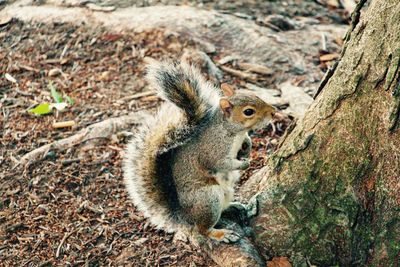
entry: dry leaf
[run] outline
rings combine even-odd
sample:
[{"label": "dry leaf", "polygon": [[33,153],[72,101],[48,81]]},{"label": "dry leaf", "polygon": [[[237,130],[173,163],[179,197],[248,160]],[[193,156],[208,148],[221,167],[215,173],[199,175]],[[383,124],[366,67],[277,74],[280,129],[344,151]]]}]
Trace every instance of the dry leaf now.
[{"label": "dry leaf", "polygon": [[274,257],[272,260],[267,262],[267,267],[292,267],[292,266],[287,257]]},{"label": "dry leaf", "polygon": [[331,53],[333,54],[329,54],[321,55],[320,57],[320,61],[323,62],[331,61],[339,58],[340,55],[337,53]]}]

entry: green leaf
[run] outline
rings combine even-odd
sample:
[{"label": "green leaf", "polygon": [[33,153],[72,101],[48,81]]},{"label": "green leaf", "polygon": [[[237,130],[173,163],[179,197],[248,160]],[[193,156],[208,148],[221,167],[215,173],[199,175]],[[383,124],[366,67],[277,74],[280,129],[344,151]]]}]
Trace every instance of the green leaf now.
[{"label": "green leaf", "polygon": [[48,86],[50,88],[51,92],[51,94],[53,98],[56,103],[60,103],[63,102],[63,98],[59,92],[58,93],[55,87],[51,81]]},{"label": "green leaf", "polygon": [[42,103],[34,108],[27,111],[36,115],[43,115],[51,113],[52,111],[51,105],[48,103]]},{"label": "green leaf", "polygon": [[67,95],[64,95],[64,96],[66,100],[71,106],[74,105],[75,102],[74,99],[73,99]]}]

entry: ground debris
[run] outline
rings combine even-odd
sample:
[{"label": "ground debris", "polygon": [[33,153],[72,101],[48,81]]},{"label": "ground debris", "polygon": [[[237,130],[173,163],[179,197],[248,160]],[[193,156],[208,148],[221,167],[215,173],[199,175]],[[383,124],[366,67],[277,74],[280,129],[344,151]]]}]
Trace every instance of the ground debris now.
[{"label": "ground debris", "polygon": [[[160,100],[144,81],[144,58],[151,57],[157,59],[177,59],[182,58],[199,63],[206,73],[215,83],[228,82],[239,88],[247,88],[254,91],[268,89],[264,95],[275,101],[282,94],[275,85],[278,78],[288,74],[271,70],[271,66],[256,64],[213,44],[208,48],[193,40],[159,30],[125,33],[99,27],[79,26],[58,22],[49,24],[37,23],[24,23],[12,18],[1,28],[0,76],[7,79],[0,79],[0,111],[4,119],[1,123],[0,140],[0,187],[0,249],[1,263],[7,266],[23,265],[30,266],[78,265],[97,266],[117,265],[144,266],[215,266],[209,257],[190,244],[180,242],[172,244],[172,235],[156,229],[135,208],[128,199],[122,179],[121,165],[125,145],[140,122],[134,119],[141,110],[152,112],[159,106]],[[253,142],[252,165],[242,178],[241,184],[255,171],[262,167],[269,156],[276,149],[291,120],[275,122],[264,129],[251,133]],[[51,82],[62,95],[69,95],[76,103],[63,111],[57,111],[52,114],[38,117],[33,116],[26,111],[42,103],[53,101],[48,87]],[[69,139],[113,118],[117,121],[133,115],[132,123],[122,129],[113,126],[107,129],[104,139],[97,136],[74,143]],[[248,20],[266,16],[277,10],[259,8],[272,1],[256,1],[249,15],[243,12],[241,7],[233,4],[231,15]],[[95,5],[84,1],[77,1],[90,9],[108,12],[119,7],[98,0]],[[28,164],[19,164],[20,159],[41,147],[39,160],[33,160]],[[326,11],[320,14],[331,14],[317,18],[315,23],[326,23],[336,15]],[[304,8],[294,11],[301,16],[317,12],[308,8],[310,4],[304,4]],[[53,128],[53,122],[70,122],[67,127]],[[283,16],[291,18],[294,10],[278,11]],[[53,145],[64,140],[71,141],[60,149]],[[297,68],[299,84],[302,79],[302,70]],[[281,30],[292,29],[291,25],[283,25]],[[281,107],[286,104],[276,101],[277,106]],[[279,64],[286,65],[284,56]],[[211,1],[208,5],[220,5]]]},{"label": "ground debris", "polygon": [[[87,142],[66,147],[60,150],[49,147],[44,152],[44,157],[27,166],[16,163],[26,154],[38,148],[72,136],[96,123],[100,123],[114,117],[122,117],[142,109],[153,110],[159,103],[159,99],[149,99],[142,101],[144,97],[153,95],[143,82],[144,70],[143,58],[135,53],[160,59],[164,56],[179,58],[175,51],[175,43],[182,47],[181,43],[176,37],[164,38],[163,31],[157,31],[127,34],[114,33],[101,28],[78,27],[67,24],[54,24],[24,23],[13,19],[7,25],[0,52],[0,76],[7,78],[0,80],[0,108],[2,116],[0,136],[0,198],[0,261],[2,266],[50,266],[67,264],[95,266],[106,266],[122,258],[125,248],[136,247],[135,251],[126,258],[125,264],[136,266],[155,265],[170,265],[189,266],[192,262],[197,266],[213,266],[212,261],[192,246],[184,243],[171,245],[172,236],[146,225],[147,221],[133,206],[127,197],[122,179],[121,166],[124,145],[131,135],[131,126],[115,133],[117,139],[104,140],[92,146],[84,146]],[[51,81],[56,86],[58,91],[71,97],[76,103],[64,111],[38,117],[30,115],[27,110],[43,102],[53,102],[48,86]],[[77,124],[71,128],[53,128],[54,121],[63,123],[73,121]],[[57,75],[50,75],[53,69],[61,70]],[[95,75],[105,73],[102,78],[97,80]],[[140,242],[140,250],[136,249]]]}]

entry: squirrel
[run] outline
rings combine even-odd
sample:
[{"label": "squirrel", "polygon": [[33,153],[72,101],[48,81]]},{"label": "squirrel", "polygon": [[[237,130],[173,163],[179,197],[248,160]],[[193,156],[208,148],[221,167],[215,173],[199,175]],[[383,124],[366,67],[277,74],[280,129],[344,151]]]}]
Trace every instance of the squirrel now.
[{"label": "squirrel", "polygon": [[123,163],[124,179],[128,193],[136,206],[156,227],[170,233],[182,234],[185,238],[196,233],[216,241],[235,242],[241,237],[232,230],[214,228],[220,218],[222,211],[228,208],[233,199],[234,186],[240,177],[240,170],[248,169],[251,141],[247,131],[269,125],[277,109],[252,94],[236,93],[228,84],[222,84],[220,89],[205,80],[194,66],[185,63],[153,62],[147,67],[147,78],[151,86],[155,88],[161,97],[166,100],[155,116],[149,116],[128,145]]}]

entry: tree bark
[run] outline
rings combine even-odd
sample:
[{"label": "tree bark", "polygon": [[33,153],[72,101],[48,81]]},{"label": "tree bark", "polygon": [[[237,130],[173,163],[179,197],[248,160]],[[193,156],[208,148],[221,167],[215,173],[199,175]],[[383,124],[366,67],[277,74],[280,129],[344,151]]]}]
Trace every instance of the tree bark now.
[{"label": "tree bark", "polygon": [[[251,223],[255,233],[255,241],[262,254],[268,257],[279,256],[289,256],[294,266],[306,266],[311,263],[320,266],[331,266],[337,264],[341,266],[398,266],[400,258],[400,133],[399,129],[400,101],[400,2],[396,0],[374,0],[360,18],[357,12],[353,15],[353,24],[347,35],[342,57],[331,77],[326,80],[325,86],[302,120],[287,137],[278,151],[272,155],[265,167],[252,177],[241,190],[242,197],[257,194],[259,205],[259,214]],[[359,7],[366,2],[362,0]]]}]

